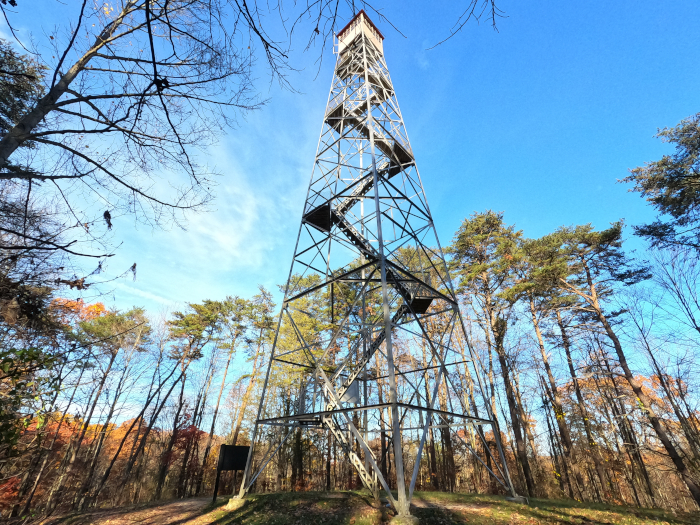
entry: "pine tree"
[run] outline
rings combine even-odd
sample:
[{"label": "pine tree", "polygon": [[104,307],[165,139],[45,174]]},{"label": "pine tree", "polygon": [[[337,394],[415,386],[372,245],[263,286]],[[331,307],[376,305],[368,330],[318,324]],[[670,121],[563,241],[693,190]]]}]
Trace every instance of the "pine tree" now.
[{"label": "pine tree", "polygon": [[549,238],[561,247],[558,252],[562,262],[566,262],[566,268],[560,264],[551,268],[564,292],[577,295],[584,302],[586,311],[600,324],[615,350],[621,368],[627,381],[635,394],[638,407],[647,417],[656,434],[695,501],[700,505],[700,488],[655,411],[650,399],[643,389],[640,381],[636,378],[631,369],[621,341],[615,329],[615,319],[623,312],[610,312],[606,307],[605,303],[618,287],[634,285],[650,277],[648,269],[629,259],[622,249],[622,223],[618,221],[605,230],[595,231],[591,225],[561,228]]},{"label": "pine tree", "polygon": [[535,496],[535,485],[527,451],[511,369],[511,357],[506,349],[505,338],[510,319],[513,312],[514,300],[503,294],[515,283],[516,275],[518,244],[523,236],[513,226],[505,226],[502,213],[488,211],[483,213],[476,213],[464,220],[456,234],[449,252],[453,258],[452,263],[459,280],[458,292],[480,315],[479,322],[484,332],[489,352],[495,351],[500,364],[516,446],[517,456],[522,468],[528,495]]},{"label": "pine tree", "polygon": [[653,223],[635,227],[636,234],[648,239],[653,246],[662,247],[682,245],[700,249],[700,112],[680,122],[676,127],[660,129],[656,136],[663,141],[675,144],[677,150],[671,155],[665,155],[659,160],[631,170],[631,175],[622,180],[634,184],[633,191],[641,193],[652,206],[663,215],[670,216],[667,220],[658,219]]}]

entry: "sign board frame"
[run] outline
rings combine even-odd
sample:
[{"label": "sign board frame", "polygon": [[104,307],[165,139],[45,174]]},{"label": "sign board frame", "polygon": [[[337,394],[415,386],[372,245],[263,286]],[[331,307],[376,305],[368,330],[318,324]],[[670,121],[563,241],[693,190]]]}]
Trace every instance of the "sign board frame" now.
[{"label": "sign board frame", "polygon": [[234,471],[234,481],[237,470],[245,470],[247,460],[250,448],[250,446],[232,445],[221,444],[220,446],[214,490],[213,501],[216,502],[219,487],[220,475],[222,471]]}]

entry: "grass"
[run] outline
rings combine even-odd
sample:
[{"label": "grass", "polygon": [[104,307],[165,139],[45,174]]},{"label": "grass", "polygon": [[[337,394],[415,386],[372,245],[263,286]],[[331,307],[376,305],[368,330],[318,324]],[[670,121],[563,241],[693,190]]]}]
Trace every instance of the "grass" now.
[{"label": "grass", "polygon": [[372,507],[372,498],[361,492],[304,492],[302,493],[253,494],[248,496],[246,505],[241,510],[230,512],[225,509],[225,501],[216,504],[206,516],[209,520],[201,522],[201,525],[227,525],[231,524],[264,525],[377,525],[391,518],[390,512]]},{"label": "grass", "polygon": [[[227,498],[219,498],[215,505],[205,498],[198,498],[107,509],[98,509],[84,513],[73,513],[55,516],[43,521],[41,525],[132,525],[136,523],[167,525],[383,525],[391,519],[394,512],[384,506],[375,504],[367,492],[362,491],[249,494],[245,506],[235,511],[226,511]],[[510,502],[499,496],[429,492],[415,492],[411,513],[418,517],[422,525],[641,525],[700,525],[700,513],[676,513],[654,509],[642,509],[602,504],[585,504],[567,500],[532,499],[529,506]]]},{"label": "grass", "polygon": [[656,509],[641,509],[603,504],[581,503],[569,500],[530,499],[530,506],[509,502],[498,496],[423,492],[414,494],[414,503],[419,505],[424,502],[438,507],[423,509],[435,512],[435,521],[424,520],[424,523],[447,523],[480,525],[490,524],[505,525],[524,524],[635,525],[665,524],[670,525],[700,525],[700,514],[676,514]]},{"label": "grass", "polygon": [[[450,525],[454,524],[485,525],[541,525],[566,524],[589,525],[700,525],[700,513],[676,513],[654,509],[642,509],[602,504],[586,504],[564,500],[548,500],[532,499],[529,506],[508,502],[498,496],[417,492],[414,496],[412,514],[418,517],[422,525]],[[217,505],[208,507],[200,518],[196,521],[197,525],[264,525],[378,525],[389,520],[394,513],[385,509],[374,508],[370,497],[362,492],[253,494],[249,495],[247,504],[241,510],[230,512],[225,510],[223,501]]]}]

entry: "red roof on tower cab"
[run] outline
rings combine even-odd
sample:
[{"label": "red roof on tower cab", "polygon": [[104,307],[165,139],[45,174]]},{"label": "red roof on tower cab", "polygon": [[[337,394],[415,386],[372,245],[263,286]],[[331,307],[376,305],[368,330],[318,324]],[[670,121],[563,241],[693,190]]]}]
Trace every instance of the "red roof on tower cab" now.
[{"label": "red roof on tower cab", "polygon": [[382,40],[384,39],[383,35],[379,30],[374,24],[362,8],[351,20],[350,20],[346,26],[337,33],[337,37],[340,38],[342,35],[353,23],[356,19],[357,20],[362,14],[370,26],[374,29]]}]

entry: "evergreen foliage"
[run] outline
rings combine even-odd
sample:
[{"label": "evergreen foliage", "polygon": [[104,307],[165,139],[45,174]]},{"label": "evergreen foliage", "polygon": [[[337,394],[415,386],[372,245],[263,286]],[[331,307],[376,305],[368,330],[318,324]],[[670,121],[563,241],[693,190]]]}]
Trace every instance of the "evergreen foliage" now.
[{"label": "evergreen foliage", "polygon": [[675,152],[670,155],[664,155],[661,159],[631,170],[631,175],[622,180],[634,184],[633,191],[640,192],[646,199],[665,219],[660,218],[650,224],[635,226],[635,233],[651,241],[652,246],[663,247],[678,245],[690,246],[700,250],[700,112],[683,120],[675,127],[661,129],[656,136],[663,141],[675,145]]}]

